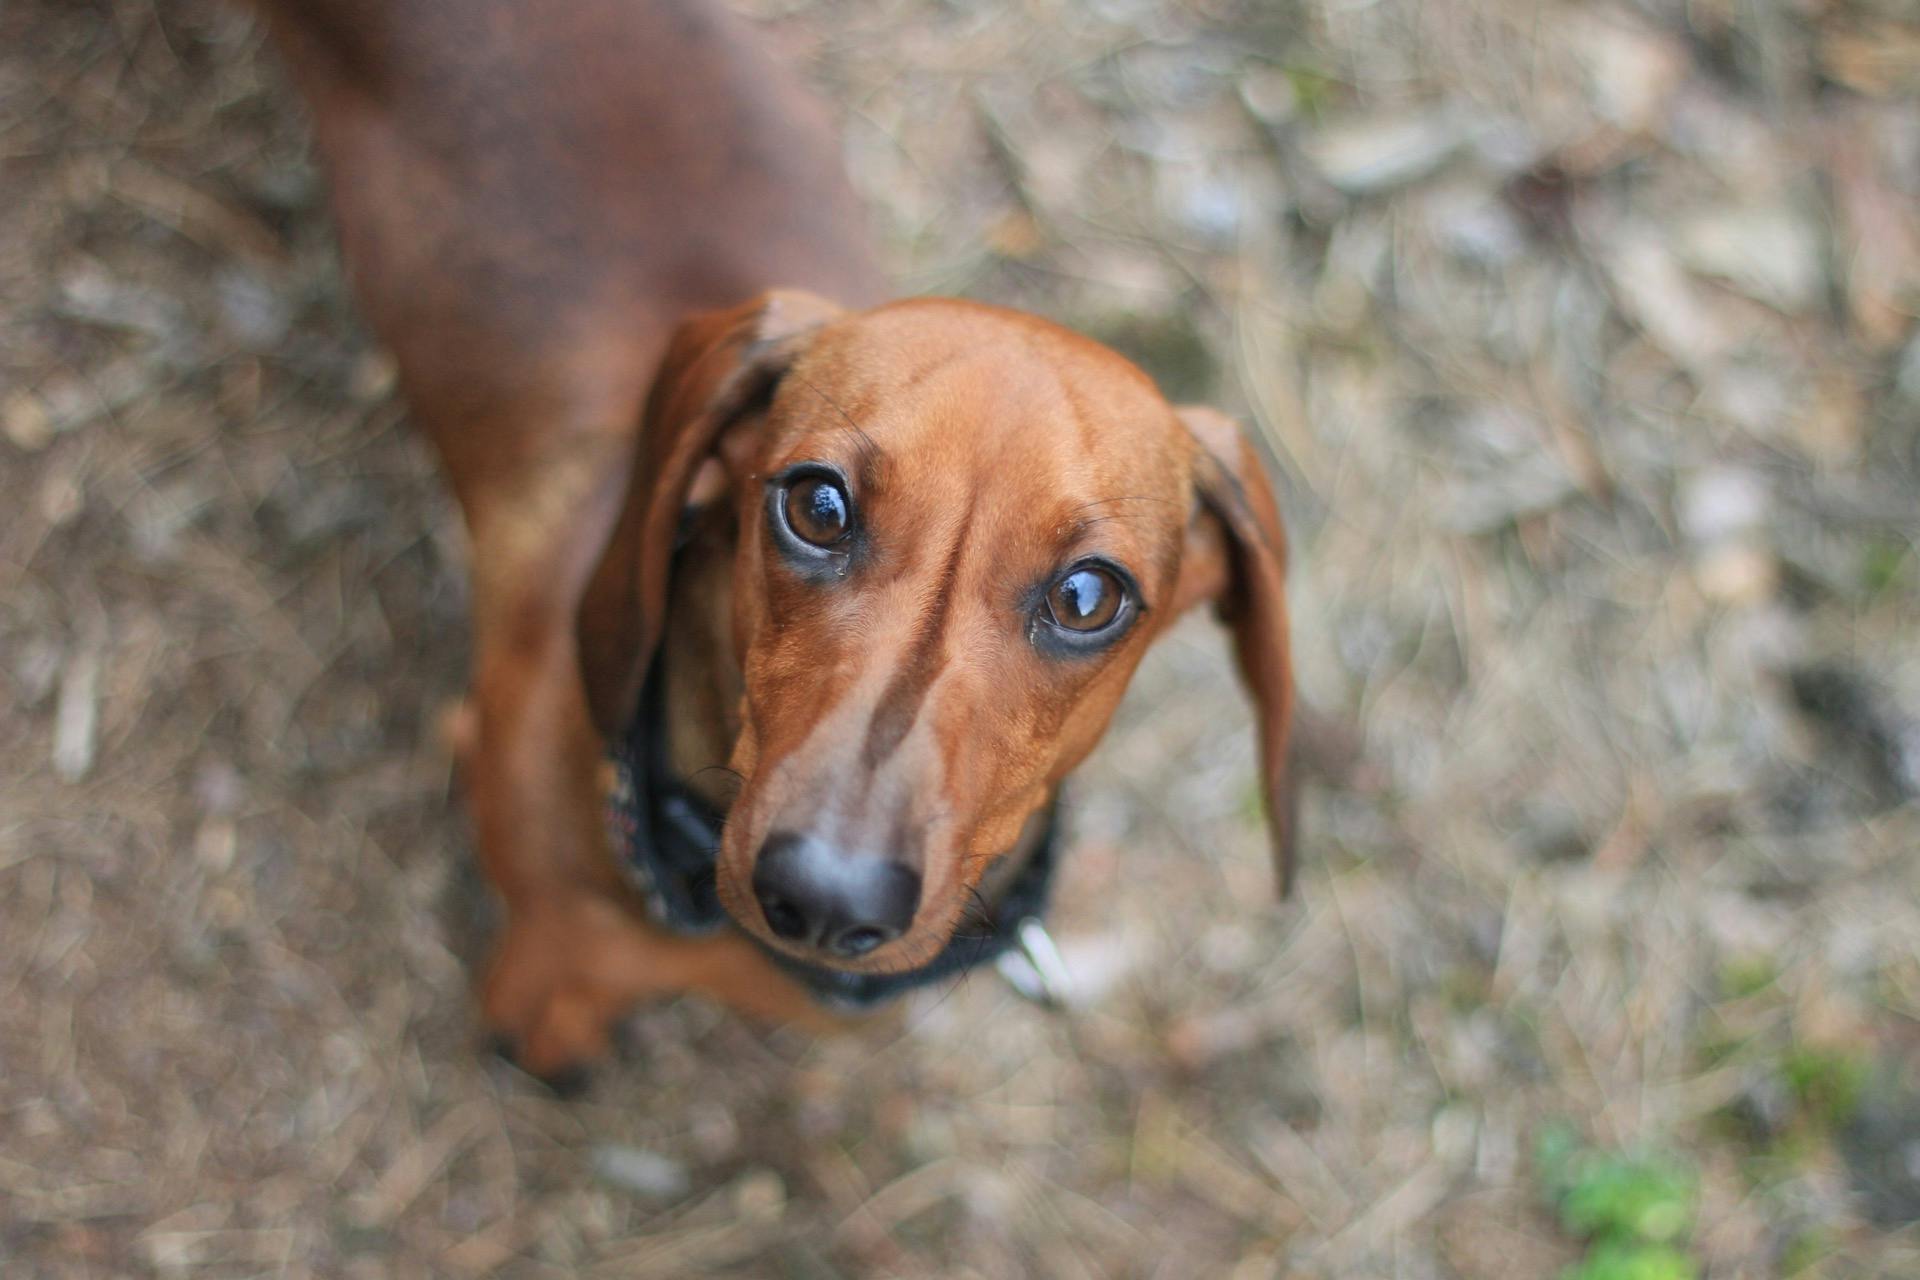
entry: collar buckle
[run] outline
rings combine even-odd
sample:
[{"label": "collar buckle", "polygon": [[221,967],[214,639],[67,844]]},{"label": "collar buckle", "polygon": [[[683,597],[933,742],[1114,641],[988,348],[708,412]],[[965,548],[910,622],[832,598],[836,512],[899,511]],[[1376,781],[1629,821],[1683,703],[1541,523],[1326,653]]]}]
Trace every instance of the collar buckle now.
[{"label": "collar buckle", "polygon": [[1042,1007],[1055,1010],[1068,1009],[1074,1002],[1075,993],[1072,975],[1057,945],[1039,917],[1030,915],[1019,920],[1014,931],[1014,947],[1002,953],[996,960],[996,970],[1018,995]]}]

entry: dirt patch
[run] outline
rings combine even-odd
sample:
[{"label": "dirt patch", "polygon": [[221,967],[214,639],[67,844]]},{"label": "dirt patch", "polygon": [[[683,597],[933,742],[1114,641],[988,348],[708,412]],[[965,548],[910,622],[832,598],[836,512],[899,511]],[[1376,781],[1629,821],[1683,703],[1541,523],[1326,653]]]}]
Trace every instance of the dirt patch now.
[{"label": "dirt patch", "polygon": [[1088,997],[1071,1017],[1043,1014],[985,973],[840,1041],[765,1035],[692,1000],[635,1019],[626,1060],[564,1104],[479,1055],[466,968],[483,916],[436,721],[465,681],[458,523],[344,294],[299,111],[250,22],[217,5],[23,2],[0,12],[0,937],[0,1269],[11,1275],[1515,1276],[1551,1274],[1580,1255],[1544,1211],[1528,1153],[1547,1119],[1571,1119],[1593,1143],[1674,1151],[1701,1179],[1691,1253],[1711,1275],[1914,1275],[1910,1188],[1871,1117],[1909,1115],[1920,1015],[1920,557],[1920,148],[1912,23],[1899,3],[1536,5],[1480,0],[1362,4],[754,4],[845,112],[848,159],[905,290],[967,293],[1079,322],[1256,425],[1272,448],[1296,541],[1295,622],[1315,759],[1297,900],[1275,906],[1253,794],[1252,739],[1217,633],[1197,622],[1162,646],[1073,795],[1074,840],[1055,924]]}]

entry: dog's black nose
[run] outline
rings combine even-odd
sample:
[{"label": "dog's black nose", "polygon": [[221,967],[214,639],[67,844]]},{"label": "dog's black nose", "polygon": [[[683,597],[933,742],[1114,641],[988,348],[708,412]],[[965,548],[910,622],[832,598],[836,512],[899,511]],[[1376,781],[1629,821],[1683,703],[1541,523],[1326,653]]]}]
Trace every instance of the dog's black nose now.
[{"label": "dog's black nose", "polygon": [[911,923],[918,904],[922,881],[916,870],[884,858],[843,853],[818,840],[789,833],[770,835],[758,856],[752,884],[771,931],[781,939],[809,946],[842,958],[859,957],[900,936]]}]

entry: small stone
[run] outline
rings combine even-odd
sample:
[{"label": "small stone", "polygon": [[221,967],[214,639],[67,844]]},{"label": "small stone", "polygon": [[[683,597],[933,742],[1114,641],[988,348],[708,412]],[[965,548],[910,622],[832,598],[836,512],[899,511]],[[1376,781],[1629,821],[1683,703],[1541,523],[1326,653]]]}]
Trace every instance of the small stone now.
[{"label": "small stone", "polygon": [[232,815],[238,808],[245,796],[244,782],[236,769],[228,762],[215,760],[203,765],[197,772],[193,781],[193,794],[204,812],[210,816],[223,817]]},{"label": "small stone", "polygon": [[1894,98],[1920,90],[1920,35],[1895,16],[1899,6],[1887,6],[1887,19],[1877,24],[1870,23],[1856,29],[1843,28],[1826,32],[1820,42],[1819,56],[1824,74],[1853,91],[1875,97]]},{"label": "small stone", "polygon": [[599,1144],[592,1149],[591,1166],[595,1175],[608,1184],[637,1195],[655,1199],[673,1199],[685,1195],[690,1186],[690,1178],[684,1165],[671,1157],[622,1144]]},{"label": "small stone", "polygon": [[691,1104],[686,1115],[689,1137],[703,1158],[715,1161],[729,1158],[739,1149],[740,1131],[731,1109],[711,1101]]},{"label": "small stone", "polygon": [[1299,97],[1291,76],[1281,69],[1269,66],[1256,69],[1243,77],[1238,86],[1241,100],[1255,118],[1270,126],[1285,124],[1297,115],[1299,108]]},{"label": "small stone", "polygon": [[1617,13],[1589,11],[1576,15],[1577,32],[1568,43],[1586,74],[1589,100],[1599,116],[1620,129],[1639,131],[1649,129],[1666,114],[1669,102],[1686,77],[1691,59],[1676,39]]},{"label": "small stone", "polygon": [[1231,243],[1241,228],[1245,212],[1245,201],[1240,185],[1229,175],[1185,165],[1169,165],[1162,169],[1161,202],[1168,216],[1190,235],[1206,243],[1223,245]]},{"label": "small stone", "polygon": [[1505,182],[1539,165],[1544,158],[1542,140],[1526,120],[1512,116],[1476,113],[1468,117],[1468,145],[1479,164]]},{"label": "small stone", "polygon": [[204,822],[197,831],[194,840],[194,852],[197,861],[209,872],[218,874],[232,868],[236,848],[236,833],[234,825],[230,820],[216,818]]},{"label": "small stone", "polygon": [[1479,1121],[1472,1108],[1463,1104],[1454,1104],[1442,1108],[1434,1117],[1431,1128],[1431,1146],[1435,1157],[1450,1165],[1464,1165],[1471,1160],[1476,1150]]},{"label": "small stone", "polygon": [[354,398],[362,402],[373,402],[384,400],[394,389],[398,376],[397,364],[391,354],[383,349],[373,349],[364,353],[355,361],[350,374],[349,389]]},{"label": "small stone", "polygon": [[1681,494],[1678,514],[1681,527],[1688,536],[1698,543],[1716,542],[1754,529],[1766,518],[1770,504],[1770,493],[1765,481],[1753,472],[1737,468],[1723,467],[1704,472],[1693,480]]},{"label": "small stone", "polygon": [[769,1223],[778,1221],[784,1214],[787,1197],[785,1184],[778,1173],[770,1169],[761,1168],[747,1171],[732,1185],[731,1196],[736,1213],[742,1218],[755,1223]]},{"label": "small stone", "polygon": [[85,509],[85,490],[76,464],[61,465],[56,463],[43,478],[37,496],[38,511],[47,524],[55,528],[62,527],[77,517]]},{"label": "small stone", "polygon": [[1676,242],[1682,261],[1693,272],[1720,280],[1746,295],[1788,313],[1806,310],[1819,302],[1826,280],[1820,235],[1811,222],[1787,205],[1717,209],[1693,217],[1683,224]]},{"label": "small stone", "polygon": [[220,304],[222,320],[229,333],[246,348],[263,351],[274,347],[290,328],[293,319],[291,307],[281,293],[250,271],[239,267],[231,267],[219,273],[215,281],[215,290]]},{"label": "small stone", "polygon": [[182,326],[183,317],[179,304],[163,294],[119,280],[97,265],[88,261],[69,271],[60,279],[57,307],[60,312],[91,324],[142,334],[161,342],[173,338]]},{"label": "small stone", "polygon": [[1374,195],[1406,185],[1437,171],[1459,146],[1462,138],[1448,111],[1438,111],[1405,117],[1345,120],[1324,126],[1302,142],[1303,151],[1330,184],[1350,196]]},{"label": "small stone", "polygon": [[1014,209],[1005,214],[986,232],[986,241],[995,253],[1002,257],[1017,260],[1031,259],[1045,244],[1044,234],[1036,220],[1026,210]]},{"label": "small stone", "polygon": [[26,391],[18,391],[9,396],[0,408],[0,428],[14,445],[26,452],[36,452],[46,447],[54,435],[53,426],[45,405],[37,395]]},{"label": "small stone", "polygon": [[1659,348],[1684,365],[1699,367],[1716,362],[1728,345],[1728,334],[1719,317],[1709,308],[1658,233],[1642,229],[1621,236],[1604,259],[1622,309]]},{"label": "small stone", "polygon": [[1525,228],[1511,207],[1490,193],[1471,189],[1456,189],[1438,193],[1426,206],[1427,221],[1437,241],[1458,259],[1475,265],[1498,267],[1513,261],[1524,250],[1526,242]]},{"label": "small stone", "polygon": [[68,783],[81,781],[91,769],[95,756],[97,734],[100,657],[96,650],[88,648],[75,653],[69,660],[62,677],[56,710],[52,757],[54,772]]},{"label": "small stone", "polygon": [[231,887],[219,886],[207,891],[204,902],[207,918],[215,927],[223,931],[238,932],[254,914],[256,907],[248,896]]},{"label": "small stone", "polygon": [[1703,377],[1699,405],[1701,410],[1761,437],[1770,437],[1800,418],[1798,399],[1802,390],[1793,379],[1793,370],[1777,361],[1736,358]]}]

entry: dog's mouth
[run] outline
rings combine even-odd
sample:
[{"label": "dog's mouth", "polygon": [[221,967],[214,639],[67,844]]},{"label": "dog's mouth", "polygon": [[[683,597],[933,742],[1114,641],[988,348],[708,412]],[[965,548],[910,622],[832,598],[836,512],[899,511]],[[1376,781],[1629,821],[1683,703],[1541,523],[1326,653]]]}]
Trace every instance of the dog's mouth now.
[{"label": "dog's mouth", "polygon": [[645,764],[662,758],[629,738],[611,751],[614,779],[609,799],[609,823],[615,847],[651,919],[662,928],[683,935],[707,935],[723,927],[737,927],[763,947],[774,960],[828,1004],[851,1009],[873,1006],[918,986],[938,982],[992,960],[1017,944],[1022,927],[1044,914],[1056,861],[1060,830],[1052,803],[1036,817],[1036,830],[1019,851],[989,867],[983,891],[963,892],[961,909],[948,908],[944,919],[919,921],[905,934],[858,956],[833,956],[780,939],[770,926],[751,886],[751,876],[725,876],[720,865],[724,814],[658,767]]},{"label": "dog's mouth", "polygon": [[670,932],[691,937],[734,926],[755,940],[778,963],[829,1003],[853,1008],[877,1003],[919,985],[938,981],[993,959],[1015,945],[1022,927],[1043,914],[1051,884],[1059,836],[1054,801],[1034,815],[1015,849],[989,866],[979,885],[957,885],[942,894],[937,915],[917,892],[910,927],[858,954],[836,955],[779,937],[754,889],[755,857],[743,849],[731,859],[722,854],[728,814],[669,770],[661,673],[657,663],[643,690],[639,710],[626,735],[610,744],[607,819],[613,848],[653,923]]}]

